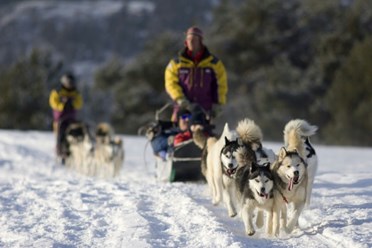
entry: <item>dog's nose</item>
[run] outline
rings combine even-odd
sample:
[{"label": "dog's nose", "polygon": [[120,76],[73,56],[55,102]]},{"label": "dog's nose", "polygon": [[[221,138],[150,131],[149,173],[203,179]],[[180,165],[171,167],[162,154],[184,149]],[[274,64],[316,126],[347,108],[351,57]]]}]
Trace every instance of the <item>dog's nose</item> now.
[{"label": "dog's nose", "polygon": [[261,193],[265,193],[265,188],[263,186],[261,189]]},{"label": "dog's nose", "polygon": [[299,171],[294,171],[294,176],[299,176]]},{"label": "dog's nose", "polygon": [[228,166],[229,168],[233,168],[233,164],[231,162]]}]

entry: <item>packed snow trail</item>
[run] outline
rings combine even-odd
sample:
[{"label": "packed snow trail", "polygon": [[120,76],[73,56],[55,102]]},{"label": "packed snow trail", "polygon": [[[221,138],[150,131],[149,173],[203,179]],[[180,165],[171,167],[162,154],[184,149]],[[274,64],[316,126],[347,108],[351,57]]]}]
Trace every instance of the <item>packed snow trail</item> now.
[{"label": "packed snow trail", "polygon": [[[320,159],[319,171],[316,177],[311,206],[303,212],[300,218],[301,229],[289,235],[283,235],[279,238],[269,238],[260,230],[252,237],[246,236],[240,217],[228,218],[226,209],[222,206],[213,206],[207,191],[207,186],[202,183],[157,183],[154,177],[154,161],[149,146],[144,156],[145,137],[123,136],[125,153],[125,161],[120,175],[117,179],[106,180],[89,177],[70,171],[56,163],[54,155],[54,135],[49,132],[28,132],[0,130],[0,247],[171,247],[317,247],[372,247],[372,173],[370,169],[372,165],[372,149],[364,148],[350,148],[315,146]],[[268,143],[268,147],[278,150],[280,144]]]}]

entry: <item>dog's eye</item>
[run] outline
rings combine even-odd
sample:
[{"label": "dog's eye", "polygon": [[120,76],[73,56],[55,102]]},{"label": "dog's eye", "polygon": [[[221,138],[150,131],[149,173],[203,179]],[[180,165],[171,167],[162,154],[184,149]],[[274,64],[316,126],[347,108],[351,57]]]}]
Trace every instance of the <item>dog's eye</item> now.
[{"label": "dog's eye", "polygon": [[287,165],[287,168],[291,168],[291,165]]},{"label": "dog's eye", "polygon": [[257,179],[254,180],[258,183],[260,181]]},{"label": "dog's eye", "polygon": [[301,165],[299,164],[295,165],[298,167]]},{"label": "dog's eye", "polygon": [[265,184],[266,183],[270,180],[266,179],[268,180],[265,180]]}]

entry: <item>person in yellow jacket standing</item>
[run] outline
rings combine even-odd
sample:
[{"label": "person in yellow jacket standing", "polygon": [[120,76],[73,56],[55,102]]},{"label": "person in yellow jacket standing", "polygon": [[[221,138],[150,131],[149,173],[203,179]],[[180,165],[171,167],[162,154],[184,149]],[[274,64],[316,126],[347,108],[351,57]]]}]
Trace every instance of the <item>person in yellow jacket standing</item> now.
[{"label": "person in yellow jacket standing", "polygon": [[53,130],[57,137],[57,154],[60,155],[60,144],[62,137],[62,133],[66,128],[69,123],[76,120],[77,111],[81,109],[83,105],[83,100],[82,96],[78,91],[76,87],[76,81],[74,76],[70,73],[65,73],[61,78],[60,83],[60,87],[51,91],[49,99],[49,104],[52,109],[53,113]]},{"label": "person in yellow jacket standing", "polygon": [[203,33],[200,28],[193,26],[186,31],[185,47],[176,58],[171,60],[167,66],[165,72],[165,88],[168,94],[175,103],[173,117],[175,117],[178,109],[188,107],[192,103],[196,103],[206,111],[210,117],[215,117],[216,113],[220,110],[220,107],[226,103],[226,97],[228,89],[227,82],[227,75],[222,61],[212,54],[203,43]]}]

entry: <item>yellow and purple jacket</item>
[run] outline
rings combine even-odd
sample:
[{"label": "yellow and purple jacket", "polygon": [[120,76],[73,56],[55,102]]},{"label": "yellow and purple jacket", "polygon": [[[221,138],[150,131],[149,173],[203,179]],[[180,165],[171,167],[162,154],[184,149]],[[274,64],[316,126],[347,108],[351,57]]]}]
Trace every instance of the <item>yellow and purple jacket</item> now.
[{"label": "yellow and purple jacket", "polygon": [[53,111],[53,117],[54,121],[59,121],[64,118],[71,118],[75,119],[76,115],[76,111],[82,108],[83,103],[83,99],[80,93],[75,89],[68,89],[62,86],[59,90],[55,89],[51,91],[49,99],[49,104]]},{"label": "yellow and purple jacket", "polygon": [[199,63],[196,64],[187,52],[187,48],[181,51],[178,57],[170,61],[165,71],[165,88],[171,99],[175,101],[182,98],[186,98],[193,103],[198,103],[204,110],[209,111],[211,110],[213,104],[225,104],[227,92],[228,91],[226,71],[222,61],[209,52],[205,46],[204,51]]}]

